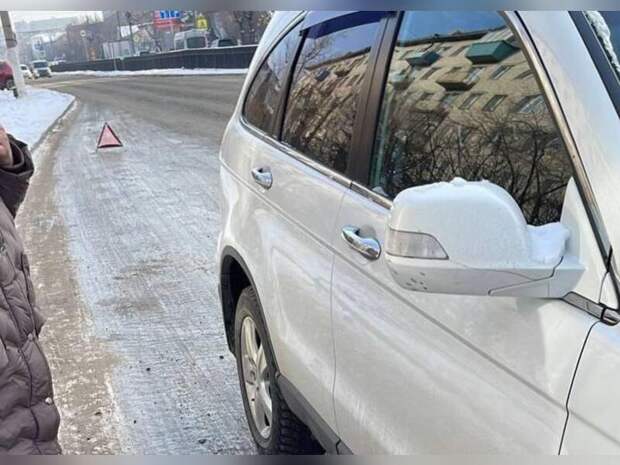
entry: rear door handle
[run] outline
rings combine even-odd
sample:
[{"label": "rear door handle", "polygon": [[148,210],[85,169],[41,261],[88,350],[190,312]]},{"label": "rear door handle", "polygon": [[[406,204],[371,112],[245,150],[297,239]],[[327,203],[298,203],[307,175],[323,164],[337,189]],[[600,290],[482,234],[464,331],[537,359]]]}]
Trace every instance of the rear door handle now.
[{"label": "rear door handle", "polygon": [[345,226],[342,230],[342,237],[348,244],[352,248],[365,257],[371,260],[377,260],[381,253],[381,247],[379,242],[375,238],[363,237],[359,236],[360,229],[354,226]]},{"label": "rear door handle", "polygon": [[255,168],[251,170],[252,177],[257,184],[266,189],[271,189],[273,182],[273,177],[271,171],[269,167],[262,167],[260,168]]}]

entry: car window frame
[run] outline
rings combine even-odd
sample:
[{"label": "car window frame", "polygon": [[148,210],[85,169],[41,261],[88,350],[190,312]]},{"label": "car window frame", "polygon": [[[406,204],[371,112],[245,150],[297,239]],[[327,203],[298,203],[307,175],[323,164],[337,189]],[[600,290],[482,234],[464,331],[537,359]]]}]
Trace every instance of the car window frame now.
[{"label": "car window frame", "polygon": [[[510,29],[518,42],[530,67],[532,77],[536,80],[547,107],[570,159],[573,169],[573,177],[588,218],[589,225],[596,239],[600,254],[613,278],[614,290],[620,296],[620,283],[615,278],[620,275],[620,266],[616,269],[617,265],[614,259],[610,241],[587,174],[557,94],[552,84],[547,70],[528,31],[527,26],[517,11],[497,11]],[[372,159],[376,135],[378,130],[385,85],[390,69],[391,60],[405,10],[400,10],[391,20],[386,29],[383,40],[378,51],[379,55],[372,79],[373,84],[366,102],[364,120],[365,124],[359,145],[360,150],[356,155],[358,160],[356,173],[352,180],[350,190],[383,208],[387,214],[394,204],[392,200],[370,189],[368,185],[370,179]],[[591,34],[592,47],[601,47],[584,15],[577,19],[579,13],[570,13],[575,22],[582,20]],[[588,312],[589,302],[573,302],[572,305]],[[612,95],[610,90],[610,98],[617,104],[614,98],[620,96],[619,91]],[[582,37],[585,33],[580,29]]]},{"label": "car window frame", "polygon": [[[283,141],[282,139],[287,106],[296,67],[308,33],[310,28],[318,25],[355,12],[343,12],[339,15],[333,15],[327,14],[324,20],[311,22],[307,25],[302,25],[301,38],[295,56],[288,70],[286,87],[279,108],[281,114],[278,123],[277,141],[289,151],[302,155],[305,160],[310,160],[312,165],[317,165],[328,171],[329,175],[336,175],[347,180],[349,186],[355,174],[356,159],[358,151],[357,142],[365,128],[361,115],[365,113],[365,109],[372,84],[372,80],[379,56],[379,52],[390,18],[397,13],[393,11],[387,11],[378,23],[377,36],[370,49],[367,68],[363,77],[362,84],[358,97],[358,108],[353,126],[351,142],[347,156],[346,170],[342,173],[324,164]],[[312,16],[313,12],[308,12],[308,16]]]},{"label": "car window frame", "polygon": [[[381,21],[382,25],[377,41],[372,48],[364,84],[370,84],[367,95],[360,93],[360,105],[361,111],[357,113],[350,156],[356,163],[349,163],[345,174],[339,173],[293,149],[281,142],[281,120],[276,137],[264,132],[247,121],[242,110],[240,120],[245,127],[266,142],[329,177],[338,181],[352,190],[388,210],[392,207],[393,201],[367,188],[369,178],[374,145],[386,80],[389,72],[390,62],[400,27],[405,11],[401,10],[386,15]],[[574,178],[603,257],[609,263],[611,254],[611,246],[584,167],[558,98],[552,85],[550,79],[524,23],[517,11],[498,11],[513,33],[530,65],[532,76],[536,79],[551,115],[569,155],[574,169]],[[284,37],[303,21],[310,12],[306,11],[290,22],[265,53],[260,63],[255,69],[251,81],[253,83],[261,66]],[[303,41],[299,40],[295,57],[287,70],[287,85],[283,92],[278,108],[279,113],[283,112],[282,100],[288,98],[292,76]],[[242,109],[244,109],[251,84],[245,88]],[[587,21],[581,12],[581,18],[589,28]],[[578,16],[571,12],[573,19]],[[592,35],[592,40],[597,41],[596,37]]]},{"label": "car window frame", "polygon": [[620,117],[620,76],[617,75],[608,58],[600,41],[585,15],[584,11],[570,11],[570,15],[590,55],[617,112]]},{"label": "car window frame", "polygon": [[[390,33],[385,36],[379,51],[380,56],[378,60],[382,66],[376,68],[373,77],[373,85],[370,92],[370,97],[366,103],[365,130],[361,133],[360,150],[356,155],[358,169],[353,178],[352,189],[361,195],[368,198],[387,209],[391,208],[393,203],[391,199],[371,190],[368,186],[370,178],[373,153],[379,122],[386,81],[388,77],[392,57],[404,15],[406,11],[401,9],[393,19],[388,27]],[[533,75],[537,82],[548,109],[571,161],[574,177],[584,204],[589,206],[588,211],[596,210],[593,194],[580,158],[557,99],[543,65],[535,54],[535,48],[520,17],[514,12],[497,11],[500,15],[512,32],[519,43]],[[593,213],[590,218],[593,229],[596,235],[602,222],[593,220],[597,213]],[[608,250],[605,245],[610,243],[602,237],[600,243],[601,251]],[[603,256],[607,257],[609,252],[605,252]]]},{"label": "car window frame", "polygon": [[[352,142],[349,149],[346,173],[341,173],[314,159],[282,141],[282,135],[286,106],[290,92],[295,68],[302,49],[307,29],[303,24],[314,11],[305,11],[290,22],[267,49],[253,73],[248,85],[244,88],[239,119],[243,127],[266,143],[294,159],[308,166],[326,177],[350,189],[353,182],[351,167],[357,164],[351,162],[357,158],[357,142],[366,127],[361,116],[366,114],[365,108],[372,85],[372,81],[376,67],[380,60],[379,50],[386,34],[391,33],[388,29],[392,19],[398,13],[394,11],[386,11],[384,16],[379,22],[379,28],[376,39],[370,50],[368,66],[364,76],[358,104],[360,109],[357,113],[353,128]],[[260,69],[280,42],[301,23],[302,27],[294,56],[286,70],[285,85],[277,108],[275,121],[276,125],[272,134],[267,133],[255,126],[245,118],[244,112],[250,89],[258,75]],[[323,21],[315,21],[312,26],[335,19],[338,15],[327,15]],[[355,12],[341,12],[341,16]]]},{"label": "car window frame", "polygon": [[251,123],[246,116],[246,107],[250,96],[250,92],[255,82],[262,67],[276,49],[294,30],[299,25],[305,20],[306,12],[292,20],[267,49],[260,61],[255,68],[248,85],[245,88],[240,113],[240,119],[244,126],[261,135],[273,139],[279,140],[279,126],[276,124],[278,121],[284,94],[288,92],[292,66],[296,62],[302,42],[301,33],[298,38],[295,51],[294,58],[285,71],[284,85],[276,107],[276,111],[270,128],[271,132],[267,132]]}]

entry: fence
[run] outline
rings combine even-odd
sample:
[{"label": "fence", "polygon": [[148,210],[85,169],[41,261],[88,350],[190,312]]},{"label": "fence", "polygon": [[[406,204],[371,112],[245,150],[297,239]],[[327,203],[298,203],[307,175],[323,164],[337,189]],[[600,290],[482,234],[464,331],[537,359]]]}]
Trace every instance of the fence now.
[{"label": "fence", "polygon": [[62,63],[54,65],[50,68],[55,72],[78,71],[130,71],[156,69],[184,68],[188,69],[199,68],[218,68],[223,69],[248,68],[257,47],[256,45],[201,49],[190,49],[118,59],[97,60],[86,62]]}]

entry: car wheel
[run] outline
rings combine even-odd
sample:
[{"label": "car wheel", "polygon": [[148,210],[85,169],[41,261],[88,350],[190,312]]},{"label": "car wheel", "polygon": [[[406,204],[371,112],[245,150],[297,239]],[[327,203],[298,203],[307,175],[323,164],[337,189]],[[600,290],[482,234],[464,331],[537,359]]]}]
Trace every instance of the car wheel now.
[{"label": "car wheel", "polygon": [[288,407],[275,381],[276,371],[275,361],[261,315],[259,303],[254,288],[248,287],[242,291],[237,306],[235,318],[235,352],[241,391],[246,415],[251,433],[260,454],[315,454],[324,452],[309,430]]},{"label": "car wheel", "polygon": [[12,90],[15,86],[14,81],[13,79],[8,79],[6,82],[6,89]]}]

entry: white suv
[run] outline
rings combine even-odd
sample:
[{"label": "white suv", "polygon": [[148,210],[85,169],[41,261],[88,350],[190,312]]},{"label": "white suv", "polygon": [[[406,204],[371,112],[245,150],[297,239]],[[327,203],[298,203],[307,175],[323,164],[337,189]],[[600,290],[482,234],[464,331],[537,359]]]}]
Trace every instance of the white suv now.
[{"label": "white suv", "polygon": [[618,257],[612,252],[620,248],[620,85],[620,21],[619,12],[484,12],[462,11],[328,12],[276,13],[257,50],[238,105],[226,131],[221,150],[223,223],[218,252],[224,322],[229,345],[237,359],[241,390],[251,432],[261,452],[290,452],[419,453],[549,453],[620,452],[620,404],[612,401],[620,388],[620,331],[618,307]]}]

